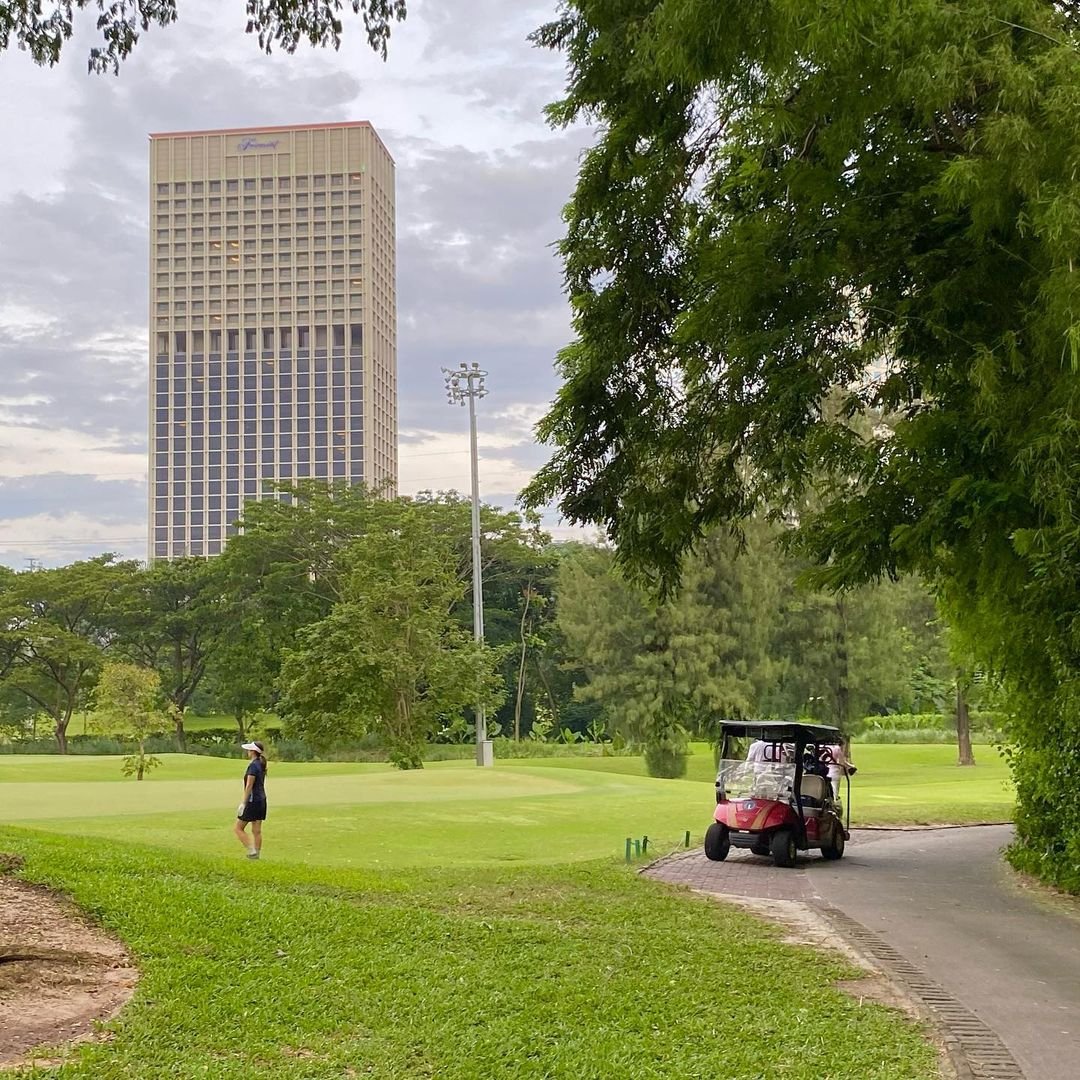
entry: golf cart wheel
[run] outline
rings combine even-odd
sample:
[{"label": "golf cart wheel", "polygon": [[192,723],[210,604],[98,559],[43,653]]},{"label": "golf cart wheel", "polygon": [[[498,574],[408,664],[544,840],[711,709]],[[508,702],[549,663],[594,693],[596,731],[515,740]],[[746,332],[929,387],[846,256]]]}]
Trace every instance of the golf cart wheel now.
[{"label": "golf cart wheel", "polygon": [[797,849],[794,833],[791,829],[780,829],[773,836],[771,842],[771,852],[774,863],[777,867],[789,868],[795,865]]},{"label": "golf cart wheel", "polygon": [[822,846],[821,851],[823,858],[830,860],[838,860],[843,856],[845,849],[845,838],[843,829],[838,825],[834,830],[831,843]]},{"label": "golf cart wheel", "polygon": [[711,861],[720,862],[725,860],[730,850],[730,840],[728,827],[718,822],[714,822],[707,830],[704,839],[704,850],[707,858]]}]

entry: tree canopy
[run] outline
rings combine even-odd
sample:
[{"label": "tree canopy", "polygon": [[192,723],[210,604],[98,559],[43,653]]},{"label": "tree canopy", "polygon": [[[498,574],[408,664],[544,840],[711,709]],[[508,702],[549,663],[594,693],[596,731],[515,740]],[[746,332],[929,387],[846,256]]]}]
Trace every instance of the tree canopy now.
[{"label": "tree canopy", "polygon": [[[116,73],[138,43],[141,34],[156,26],[165,27],[175,22],[179,14],[176,0],[0,0],[0,52],[14,45],[30,54],[36,64],[53,66],[60,60],[64,45],[73,35],[79,13],[87,9],[97,11],[96,27],[101,41],[90,50],[88,65],[91,72]],[[362,17],[369,46],[385,59],[392,23],[406,19],[406,0],[244,0],[245,31],[256,36],[260,47],[269,54],[275,47],[292,53],[305,41],[314,47],[339,47],[344,28],[343,16],[348,10]]]},{"label": "tree canopy", "polygon": [[559,18],[537,32],[537,42],[566,53],[568,94],[549,111],[556,124],[585,119],[600,125],[600,140],[584,157],[562,247],[577,339],[560,355],[565,384],[539,431],[556,451],[527,494],[535,504],[555,497],[568,520],[604,526],[626,564],[669,585],[677,578],[681,555],[715,524],[739,521],[759,506],[798,521],[798,541],[835,588],[912,569],[933,583],[981,666],[1004,674],[1012,691],[1019,834],[1031,866],[1063,881],[1080,862],[1080,792],[1070,771],[1080,746],[1080,707],[1077,703],[1080,549],[1076,438],[1080,423],[1080,192],[1076,179],[1080,126],[1080,8],[1051,0],[821,0],[764,0],[752,9],[731,0],[568,0]]},{"label": "tree canopy", "polygon": [[457,573],[453,534],[439,529],[442,506],[435,502],[386,501],[367,527],[342,550],[339,557],[340,597],[326,617],[301,629],[295,644],[286,651],[282,671],[283,705],[294,729],[316,738],[375,730],[385,738],[393,762],[401,768],[422,768],[424,745],[438,729],[440,721],[479,701],[489,707],[501,701],[501,679],[495,671],[497,655],[473,638],[452,613],[465,592],[465,584]]}]

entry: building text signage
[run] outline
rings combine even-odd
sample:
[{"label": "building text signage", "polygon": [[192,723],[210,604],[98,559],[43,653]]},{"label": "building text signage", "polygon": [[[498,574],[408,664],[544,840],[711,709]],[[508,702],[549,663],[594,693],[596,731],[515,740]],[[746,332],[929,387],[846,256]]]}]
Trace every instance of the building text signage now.
[{"label": "building text signage", "polygon": [[265,140],[261,141],[253,137],[246,137],[239,142],[237,148],[239,152],[243,152],[253,150],[272,150],[278,147],[280,140]]}]

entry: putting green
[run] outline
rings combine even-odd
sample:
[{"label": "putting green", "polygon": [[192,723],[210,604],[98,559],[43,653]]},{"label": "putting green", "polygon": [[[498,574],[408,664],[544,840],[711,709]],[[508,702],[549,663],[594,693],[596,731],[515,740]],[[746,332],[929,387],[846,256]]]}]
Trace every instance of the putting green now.
[{"label": "putting green", "polygon": [[[268,785],[271,809],[266,831],[268,852],[272,841],[275,859],[318,864],[405,866],[518,862],[549,863],[617,855],[627,837],[649,835],[670,846],[688,829],[699,835],[710,815],[710,792],[701,784],[590,772],[527,768],[480,770],[456,762],[406,774],[376,766],[304,766],[272,765]],[[9,767],[0,772],[0,813],[7,822],[74,835],[104,837],[196,852],[230,854],[238,849],[231,831],[232,813],[241,789],[243,762],[211,762],[209,780],[163,779],[173,762],[171,757],[151,782],[62,779],[97,764],[73,760],[55,765],[29,762],[33,774],[52,768],[55,781],[14,781],[20,770]],[[193,759],[179,759],[177,772],[188,772]],[[229,765],[230,779],[219,777],[222,765]]]},{"label": "putting green", "polygon": [[[266,850],[275,860],[322,865],[392,867],[567,862],[620,855],[627,837],[650,836],[654,852],[679,847],[687,830],[697,845],[713,811],[711,754],[698,752],[691,759],[690,780],[676,781],[647,778],[639,758],[567,758],[502,761],[494,770],[478,770],[468,761],[439,762],[421,771],[402,773],[379,764],[273,762],[268,783],[270,806]],[[142,783],[119,778],[119,758],[0,756],[0,821],[56,832],[138,842],[170,849],[228,855],[238,850],[231,832],[232,814],[240,793],[244,761],[165,754],[163,766]],[[851,800],[854,824],[885,824],[1003,820],[1011,815],[1012,797],[1004,764],[994,750],[982,747],[977,769],[957,769],[951,748],[944,746],[859,746]]]}]

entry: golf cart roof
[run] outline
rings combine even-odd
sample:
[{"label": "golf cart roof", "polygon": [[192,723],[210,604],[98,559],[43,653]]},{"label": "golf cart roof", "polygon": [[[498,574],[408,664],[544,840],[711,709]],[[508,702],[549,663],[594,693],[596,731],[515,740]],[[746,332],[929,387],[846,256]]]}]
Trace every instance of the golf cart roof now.
[{"label": "golf cart roof", "polygon": [[840,729],[829,725],[796,723],[785,721],[726,721],[720,726],[723,735],[743,736],[768,742],[786,742],[839,744],[844,737]]}]

